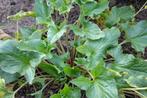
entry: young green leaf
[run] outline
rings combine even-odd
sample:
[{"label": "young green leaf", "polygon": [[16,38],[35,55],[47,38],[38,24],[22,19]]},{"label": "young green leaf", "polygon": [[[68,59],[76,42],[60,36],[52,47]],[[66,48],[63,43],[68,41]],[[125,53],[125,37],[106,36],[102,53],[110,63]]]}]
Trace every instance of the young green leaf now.
[{"label": "young green leaf", "polygon": [[81,11],[82,16],[89,16],[93,18],[93,17],[98,15],[102,13],[104,10],[108,8],[108,0],[101,0],[98,2],[88,2],[80,6],[81,8],[82,13]]},{"label": "young green leaf", "polygon": [[99,60],[103,57],[105,53],[108,49],[110,47],[114,46],[118,44],[118,39],[120,35],[120,31],[116,28],[113,28],[109,29],[105,29],[103,32],[105,33],[105,37],[98,40],[88,40],[83,44],[85,45],[82,45],[78,47],[77,46],[77,51],[81,53],[86,55],[88,58],[89,63],[86,66],[87,68],[92,69],[98,64]]},{"label": "young green leaf", "polygon": [[92,40],[96,40],[104,37],[105,35],[104,34],[99,27],[95,24],[91,22],[85,22],[82,27],[83,28],[80,28],[76,25],[75,24],[72,28],[75,34],[81,37],[85,37],[88,38]]},{"label": "young green leaf", "polygon": [[63,27],[59,29],[55,26],[50,26],[47,34],[48,41],[52,44],[54,43],[61,38],[62,35],[66,32],[67,26],[66,25],[64,26]]},{"label": "young green leaf", "polygon": [[[49,49],[48,48],[47,43],[45,41],[38,39],[34,39],[32,40],[24,41],[20,41],[18,45],[17,44],[17,48],[19,48],[21,50],[26,51],[30,51],[42,53],[45,55],[45,53],[47,53],[51,50]],[[52,49],[51,46],[50,48]]]},{"label": "young green leaf", "polygon": [[[33,83],[37,83],[41,84],[42,88],[38,91],[36,91],[36,92],[31,94],[31,96],[35,96],[35,98],[42,98],[43,96],[43,92],[45,83],[45,79],[43,78],[36,77],[33,81]],[[51,81],[51,80],[50,79],[50,81]]]},{"label": "young green leaf", "polygon": [[123,54],[122,50],[120,45],[119,45],[115,47],[110,50],[110,54],[114,57],[115,61],[115,63],[125,65],[129,64],[130,62],[134,60],[135,57],[131,54]]},{"label": "young green leaf", "polygon": [[81,89],[83,90],[87,90],[92,84],[92,81],[85,77],[81,76],[77,78],[72,80],[71,83],[75,85]]},{"label": "young green leaf", "polygon": [[65,84],[64,88],[62,90],[61,89],[59,93],[51,96],[51,98],[81,98],[80,89],[76,88],[69,87],[69,86]]},{"label": "young green leaf", "polygon": [[66,85],[64,87],[60,92],[61,95],[65,98],[81,98],[81,96],[80,89],[76,88],[68,87],[70,86]]},{"label": "young green leaf", "polygon": [[110,13],[111,14],[107,16],[106,19],[106,25],[112,26],[116,24],[121,20],[124,21],[132,19],[135,13],[135,11],[133,7],[131,6],[124,6],[119,8],[117,7],[113,7]]},{"label": "young green leaf", "polygon": [[126,81],[130,86],[135,87],[146,87],[147,83],[146,81],[147,65],[146,67],[147,63],[147,62],[143,60],[139,59],[135,59],[127,65],[118,65],[114,67],[115,69],[116,70],[120,72],[121,72],[124,77],[123,76],[124,81]]},{"label": "young green leaf", "polygon": [[72,77],[76,77],[80,76],[80,69],[75,67],[65,66],[64,68],[64,72],[67,76]]},{"label": "young green leaf", "polygon": [[58,69],[56,65],[54,65],[41,62],[43,63],[39,64],[39,68],[43,70],[45,72],[53,76],[57,77],[61,71],[60,71],[59,67]]}]

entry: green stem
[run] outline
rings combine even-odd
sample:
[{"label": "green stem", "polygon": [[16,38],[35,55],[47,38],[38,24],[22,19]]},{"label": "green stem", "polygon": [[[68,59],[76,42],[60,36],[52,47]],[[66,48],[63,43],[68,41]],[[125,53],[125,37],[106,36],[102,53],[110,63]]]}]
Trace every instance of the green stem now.
[{"label": "green stem", "polygon": [[63,46],[61,42],[61,40],[58,40],[60,46],[63,53],[65,53],[64,47]]},{"label": "green stem", "polygon": [[143,87],[139,88],[123,88],[120,90],[130,90],[134,91],[139,90],[147,90],[147,87]]},{"label": "green stem", "polygon": [[42,92],[46,87],[47,85],[53,81],[54,80],[51,80],[43,86],[41,90]]},{"label": "green stem", "polygon": [[[145,96],[139,92],[135,90],[131,89],[133,90],[131,90],[127,91],[129,90],[125,90],[121,92],[126,93],[127,93],[135,95],[136,93],[138,96],[147,97]],[[132,92],[133,93],[129,92],[129,91],[134,91],[134,93]]]},{"label": "green stem", "polygon": [[88,73],[92,80],[95,80],[94,76],[92,75],[90,71],[81,66],[78,67],[84,70]]},{"label": "green stem", "polygon": [[122,76],[119,72],[112,69],[108,69],[108,71],[115,75],[119,77],[123,77]]},{"label": "green stem", "polygon": [[134,15],[134,17],[140,13],[146,5],[147,3],[147,1],[146,1],[143,6],[138,10],[140,11],[136,11],[138,12]]},{"label": "green stem", "polygon": [[128,41],[125,40],[118,45],[122,45]]},{"label": "green stem", "polygon": [[56,47],[59,54],[62,54],[62,52],[58,46]]},{"label": "green stem", "polygon": [[69,51],[68,46],[70,45],[68,39],[68,35],[70,31],[69,28],[68,28],[65,34],[66,36],[66,42],[67,48],[66,46],[67,50],[68,51]]},{"label": "green stem", "polygon": [[16,35],[15,36],[18,41],[19,39],[19,22],[17,20],[16,25]]},{"label": "green stem", "polygon": [[26,82],[24,83],[20,86],[20,87],[15,90],[13,94],[13,98],[15,98],[15,94],[23,87],[28,83]]}]

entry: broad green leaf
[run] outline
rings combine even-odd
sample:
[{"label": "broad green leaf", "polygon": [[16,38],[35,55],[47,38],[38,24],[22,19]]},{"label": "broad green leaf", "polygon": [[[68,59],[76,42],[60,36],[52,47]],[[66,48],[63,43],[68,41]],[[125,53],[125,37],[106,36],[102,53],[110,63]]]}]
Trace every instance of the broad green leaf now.
[{"label": "broad green leaf", "polygon": [[42,0],[35,0],[35,11],[37,16],[43,17],[47,17],[49,14],[49,6],[48,8],[47,3]]},{"label": "broad green leaf", "polygon": [[119,45],[115,47],[110,50],[110,54],[114,57],[115,61],[115,63],[125,65],[129,64],[134,58],[134,56],[130,54],[123,54],[122,50],[120,45]]},{"label": "broad green leaf", "polygon": [[43,71],[49,74],[49,75],[56,76],[57,77],[61,71],[60,72],[59,67],[58,69],[56,65],[54,65],[45,63],[41,63],[40,65],[39,63],[39,68],[43,70],[41,71]]},{"label": "broad green leaf", "polygon": [[125,68],[129,71],[127,71],[129,76],[126,80],[128,83],[129,84],[134,87],[146,87],[147,85],[147,80],[146,82],[147,79],[146,74],[147,76],[146,72],[147,74],[147,62],[143,60],[134,60],[132,63],[127,66],[124,66],[124,68]]},{"label": "broad green leaf", "polygon": [[81,12],[82,10],[81,14],[84,16],[89,16],[93,18],[93,17],[98,15],[102,13],[104,10],[108,8],[108,0],[101,0],[98,2],[88,2],[80,6],[81,8]]},{"label": "broad green leaf", "polygon": [[84,44],[84,45],[77,47],[78,52],[79,52],[86,55],[86,56],[90,56],[92,54],[96,53],[97,51],[101,51],[106,50],[104,49],[111,45],[117,45],[118,41],[118,37],[120,36],[120,31],[116,28],[112,28],[110,29],[106,29],[103,31],[105,35],[105,37],[94,41],[90,40],[86,41]]},{"label": "broad green leaf", "polygon": [[47,36],[48,40],[51,44],[57,42],[55,41],[59,40],[66,31],[67,26],[66,25],[64,26],[59,29],[54,25],[55,26],[50,26],[48,31]]},{"label": "broad green leaf", "polygon": [[77,51],[87,56],[88,58],[89,63],[86,66],[86,67],[91,69],[95,67],[98,63],[100,59],[104,56],[105,52],[109,49],[107,48],[114,46],[118,44],[118,39],[120,35],[120,33],[118,29],[116,28],[112,28],[110,29],[105,29],[103,32],[105,33],[105,37],[97,40],[88,40],[82,45],[78,47],[77,46]]},{"label": "broad green leaf", "polygon": [[119,7],[113,7],[110,13],[107,17],[106,20],[106,24],[110,26],[117,24],[120,20],[124,21],[125,20],[126,21],[127,19],[127,21],[133,18],[133,16],[135,13],[135,11],[132,6],[125,6],[121,7],[117,8]]},{"label": "broad green leaf", "polygon": [[123,77],[122,77],[124,80],[125,81],[131,86],[134,87],[146,87],[147,85],[146,79],[147,73],[147,62],[143,60],[139,59],[135,59],[127,65],[116,65],[114,66],[115,70],[120,71],[118,72],[122,73]]},{"label": "broad green leaf", "polygon": [[[147,87],[147,81],[146,80],[147,80],[146,74],[143,75],[144,74],[140,75],[138,73],[134,73],[134,75],[133,76],[128,77],[128,79],[125,79],[126,82],[128,83],[131,87]],[[142,80],[144,80],[143,82]],[[136,76],[135,75],[136,75]],[[135,76],[135,77],[134,76]]]},{"label": "broad green leaf", "polygon": [[[120,13],[119,11],[120,19],[121,20],[125,20],[125,21],[129,20],[133,18],[135,13],[135,8],[134,10],[133,6],[125,6],[123,7],[122,7],[119,9]],[[127,9],[127,13],[126,11]]]},{"label": "broad green leaf", "polygon": [[120,18],[118,14],[119,13],[119,9],[117,7],[113,7],[110,13],[111,14],[107,16],[106,21],[106,25],[110,25],[111,26],[119,22],[120,20]]},{"label": "broad green leaf", "polygon": [[21,28],[21,36],[22,34],[21,38],[22,37],[20,41],[18,43],[17,48],[24,51],[31,51],[41,53],[43,55],[48,55],[53,48],[53,45],[49,44],[44,40],[41,39],[42,35],[43,34],[39,31],[31,30],[29,28],[25,27],[26,28]]},{"label": "broad green leaf", "polygon": [[28,82],[31,83],[35,75],[35,68],[41,61],[44,56],[34,52],[20,51],[20,50],[16,48],[17,42],[13,40],[6,40],[8,41],[4,41],[0,43],[0,68],[4,71],[11,74],[20,73],[21,75],[25,75],[25,78],[26,76]]},{"label": "broad green leaf", "polygon": [[75,85],[81,89],[83,90],[87,90],[92,84],[92,81],[85,77],[81,76],[77,78],[72,80],[71,83]]},{"label": "broad green leaf", "polygon": [[75,58],[75,64],[79,65],[80,67],[80,65],[84,65],[88,63],[87,59],[83,57],[84,58]]},{"label": "broad green leaf", "polygon": [[30,40],[33,39],[41,39],[42,37],[42,33],[38,31],[36,31],[32,33],[33,34],[28,37]]},{"label": "broad green leaf", "polygon": [[20,75],[16,74],[12,74],[5,72],[4,71],[0,69],[0,77],[4,79],[6,83],[6,84],[14,81],[18,79]]},{"label": "broad green leaf", "polygon": [[[47,43],[45,41],[38,39],[34,39],[32,40],[24,41],[20,41],[17,47],[18,48],[21,50],[28,51],[30,51],[42,53],[48,53],[49,51],[48,50]],[[50,46],[50,48],[51,48],[51,47]],[[50,50],[50,49],[49,48],[49,50]]]},{"label": "broad green leaf", "polygon": [[[126,88],[131,87],[129,85],[124,79],[123,75],[121,76],[123,77],[119,77],[115,78],[116,84],[118,89]],[[126,73],[122,73],[124,74]],[[118,72],[119,72],[119,71],[118,70]],[[120,73],[121,73],[121,72],[120,71]]]},{"label": "broad green leaf", "polygon": [[69,65],[66,63],[69,57],[69,55],[70,54],[66,53],[62,55],[53,54],[51,59],[50,57],[48,60],[53,64],[57,65],[58,67],[59,68],[63,70],[62,68],[64,68],[64,67]]},{"label": "broad green leaf", "polygon": [[142,51],[143,52],[145,47],[147,47],[147,40],[146,42],[147,36],[147,21],[145,20],[143,21],[141,21],[136,24],[132,25],[127,23],[122,25],[122,29],[125,31],[126,35],[126,40],[129,42],[131,42],[133,48],[138,51]]},{"label": "broad green leaf", "polygon": [[100,79],[93,81],[93,83],[91,87],[86,91],[86,94],[88,98],[118,98],[118,93],[115,81],[113,80],[98,80]]},{"label": "broad green leaf", "polygon": [[104,34],[99,27],[95,24],[91,22],[85,22],[82,27],[82,28],[77,27],[79,26],[73,26],[72,28],[75,34],[81,37],[85,37],[90,39],[93,40],[99,39],[104,37],[105,35]]}]

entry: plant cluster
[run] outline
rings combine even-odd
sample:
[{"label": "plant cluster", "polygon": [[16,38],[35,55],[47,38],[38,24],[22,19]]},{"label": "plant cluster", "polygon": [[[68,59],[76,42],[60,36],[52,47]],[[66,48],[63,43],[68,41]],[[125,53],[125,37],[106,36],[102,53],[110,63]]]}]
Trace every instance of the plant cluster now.
[{"label": "plant cluster", "polygon": [[[53,81],[58,81],[63,87],[56,94],[52,94],[50,98],[81,98],[82,95],[81,90],[89,98],[125,98],[125,92],[131,91],[131,93],[136,93],[142,98],[146,98],[147,92],[147,61],[146,61],[137,55],[133,54],[128,54],[123,52],[122,45],[126,43],[131,43],[131,46],[138,52],[144,52],[144,50],[147,45],[147,21],[145,20],[137,22],[134,17],[135,17],[135,9],[131,6],[116,7],[109,8],[109,0],[35,0],[34,9],[33,11],[24,12],[20,12],[15,15],[8,17],[18,21],[25,17],[32,17],[36,19],[36,24],[31,27],[22,27],[16,34],[15,38],[0,40],[0,98],[14,98],[17,91],[10,91],[6,88],[6,84],[11,83],[17,80],[18,81],[23,75],[27,81],[21,86],[23,86],[27,83],[31,84],[37,82],[41,83],[42,89],[38,91],[33,94],[37,98],[43,98],[42,92],[46,84],[46,76],[51,76]],[[69,23],[69,14],[71,10],[75,5],[80,7],[80,12],[77,20],[73,23]],[[38,75],[35,73],[38,68],[42,70],[46,74]],[[53,16],[57,14],[63,17],[62,19],[55,19]],[[124,33],[124,40],[120,42],[119,39],[122,33]],[[37,27],[41,26],[41,28]]]}]

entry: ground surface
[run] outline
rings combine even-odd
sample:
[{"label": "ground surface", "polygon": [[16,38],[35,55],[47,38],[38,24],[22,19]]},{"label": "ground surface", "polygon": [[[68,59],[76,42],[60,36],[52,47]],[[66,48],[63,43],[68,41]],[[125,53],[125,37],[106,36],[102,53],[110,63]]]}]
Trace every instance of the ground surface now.
[{"label": "ground surface", "polygon": [[[16,32],[16,23],[15,21],[11,21],[8,19],[6,18],[10,15],[13,15],[20,11],[20,10],[27,11],[32,9],[33,7],[33,0],[0,0],[0,29],[1,29],[5,30],[3,31],[11,35],[15,34],[13,33]],[[28,26],[32,24],[33,24],[34,20],[35,19],[28,18],[27,18],[23,19],[23,20],[19,22],[19,26]]]},{"label": "ground surface", "polygon": [[[17,29],[16,27],[16,23],[15,21],[11,21],[7,19],[7,16],[15,14],[21,10],[25,11],[32,10],[33,6],[33,0],[0,0],[0,31],[2,30],[6,33],[12,35],[14,35],[14,31],[15,33]],[[147,0],[111,0],[110,6],[115,6],[115,5],[119,6],[130,5],[130,4],[134,6],[136,9],[137,12],[145,2]],[[26,94],[28,94],[35,91],[35,89],[39,89],[39,86],[33,85],[31,86],[27,85],[16,94],[17,95],[16,98],[35,98],[28,95]],[[54,86],[48,85],[44,91],[44,94],[48,96],[45,97],[47,98],[49,97],[49,93],[47,93],[51,90],[53,92],[57,92],[57,91],[60,86],[56,83],[52,83],[53,85]],[[79,8],[75,7],[76,8],[72,10],[70,15],[69,18],[69,23],[73,23],[77,18],[79,16],[77,16],[79,12]],[[33,24],[35,20],[31,18],[26,18],[19,22],[19,26],[29,26]],[[143,20],[147,19],[147,10],[142,10],[136,17],[136,18],[139,22],[139,20]],[[130,53],[137,54],[131,47],[129,43],[123,45],[124,51],[126,53]],[[141,57],[144,57],[142,58],[147,59],[147,48],[144,54],[140,53]],[[138,97],[127,94],[127,98],[138,98]],[[120,40],[123,39],[123,35],[120,39]],[[17,87],[17,85],[16,85],[14,89],[18,88]]]}]

